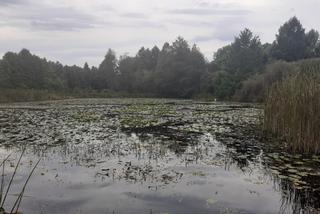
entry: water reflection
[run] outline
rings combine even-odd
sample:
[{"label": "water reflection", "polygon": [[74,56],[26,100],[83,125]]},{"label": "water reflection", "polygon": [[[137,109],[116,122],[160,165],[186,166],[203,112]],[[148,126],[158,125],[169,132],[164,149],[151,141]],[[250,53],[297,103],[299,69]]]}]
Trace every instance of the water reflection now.
[{"label": "water reflection", "polygon": [[[62,213],[94,213],[313,213],[312,208],[319,208],[319,191],[317,187],[298,189],[292,185],[292,181],[279,177],[272,167],[277,165],[251,137],[242,130],[237,129],[236,123],[229,123],[230,115],[245,115],[246,108],[240,108],[235,112],[236,106],[228,107],[228,114],[220,117],[215,116],[213,122],[217,129],[209,131],[204,127],[201,133],[197,124],[210,119],[197,116],[198,123],[187,118],[188,123],[181,123],[182,130],[176,130],[182,138],[172,138],[172,121],[159,131],[154,127],[147,129],[120,129],[115,111],[103,108],[94,111],[102,115],[109,115],[94,123],[78,122],[68,116],[73,113],[75,109],[58,110],[54,108],[34,112],[15,110],[11,112],[0,111],[2,115],[13,115],[7,131],[1,130],[1,139],[10,139],[25,143],[3,146],[0,150],[1,158],[13,150],[16,155],[9,160],[14,164],[22,145],[29,141],[10,199],[9,204],[13,201],[33,163],[41,156],[42,160],[35,175],[28,186],[22,206],[24,213]],[[206,109],[222,111],[226,106],[206,105]],[[201,107],[193,104],[192,109],[186,109],[184,114],[189,114]],[[9,167],[6,171],[7,181],[14,168]],[[16,118],[17,111],[21,113],[23,120]],[[172,107],[181,109],[184,105],[180,104]],[[308,174],[308,179],[314,178]]]}]

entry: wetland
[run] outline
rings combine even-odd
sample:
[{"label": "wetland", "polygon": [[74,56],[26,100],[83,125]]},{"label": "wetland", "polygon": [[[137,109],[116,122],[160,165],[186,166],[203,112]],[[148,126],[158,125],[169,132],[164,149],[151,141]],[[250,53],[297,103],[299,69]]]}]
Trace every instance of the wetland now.
[{"label": "wetland", "polygon": [[56,213],[130,213],[134,214],[213,213],[269,214],[274,213],[320,213],[320,156],[305,157],[302,155],[285,153],[273,139],[264,136],[261,131],[261,119],[263,111],[262,105],[236,103],[206,102],[187,100],[159,99],[75,99],[70,100],[5,104],[0,104],[0,156],[3,160],[11,152],[3,179],[7,184],[13,172],[21,151],[25,150],[4,209],[10,209],[35,162],[40,158],[40,162],[26,189],[21,206],[21,213]]}]

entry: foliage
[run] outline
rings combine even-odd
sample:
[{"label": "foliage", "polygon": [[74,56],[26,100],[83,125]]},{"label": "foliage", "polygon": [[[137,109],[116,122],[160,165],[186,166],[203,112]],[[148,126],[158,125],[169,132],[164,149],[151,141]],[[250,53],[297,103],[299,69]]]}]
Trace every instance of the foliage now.
[{"label": "foliage", "polygon": [[305,30],[299,20],[295,16],[287,22],[282,26],[280,27],[279,32],[276,36],[276,40],[273,45],[272,54],[274,58],[289,61],[294,61],[307,58],[319,56],[317,55],[317,51],[319,44],[319,33],[313,29],[306,33],[305,34]]},{"label": "foliage", "polygon": [[220,70],[225,71],[218,74],[213,82],[215,94],[219,99],[230,99],[237,89],[241,86],[241,82],[253,75],[261,71],[267,60],[263,47],[258,36],[254,36],[252,32],[248,29],[244,29],[235,39],[233,43],[221,49],[219,49],[215,55],[215,62]]},{"label": "foliage", "polygon": [[190,97],[198,91],[200,86],[200,79],[202,74],[205,70],[205,61],[203,56],[195,45],[191,49],[187,42],[183,38],[179,37],[177,40],[170,45],[167,43],[164,45],[159,55],[158,61],[154,77],[155,85],[157,89],[157,93],[161,96],[168,97],[179,97],[186,98]]},{"label": "foliage", "polygon": [[252,74],[260,70],[264,64],[265,58],[260,40],[258,36],[254,36],[252,32],[248,29],[244,29],[246,30],[241,31],[238,37],[235,38],[234,42],[230,45],[217,51],[215,58],[216,63],[220,66],[220,68],[224,70],[233,75],[236,80],[241,80],[246,78]]},{"label": "foliage", "polygon": [[114,89],[116,88],[116,84],[115,81],[117,73],[117,59],[114,51],[110,49],[109,49],[104,59],[100,65],[97,72],[96,71],[95,88],[98,89],[106,89],[104,88]]},{"label": "foliage", "polygon": [[234,100],[244,102],[263,102],[266,95],[267,91],[274,83],[282,80],[286,77],[291,73],[296,73],[298,69],[297,68],[296,64],[282,61],[277,61],[267,65],[263,72],[252,76],[246,80],[242,82],[242,86],[236,91],[233,97]]},{"label": "foliage", "polygon": [[23,49],[17,54],[10,52],[6,53],[1,61],[0,68],[0,88],[14,88],[37,89],[56,89],[62,86],[62,84],[57,75],[48,62],[44,59],[42,59],[37,56],[33,55],[27,50]]}]

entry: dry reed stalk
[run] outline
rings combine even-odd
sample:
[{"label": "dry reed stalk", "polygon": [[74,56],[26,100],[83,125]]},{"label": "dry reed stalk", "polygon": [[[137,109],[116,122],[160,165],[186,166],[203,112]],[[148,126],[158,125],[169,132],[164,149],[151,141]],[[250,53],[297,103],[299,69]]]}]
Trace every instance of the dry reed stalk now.
[{"label": "dry reed stalk", "polygon": [[282,81],[274,84],[269,91],[266,99],[264,123],[264,129],[276,135],[285,139],[293,152],[297,152],[319,154],[320,152],[320,60],[308,60],[300,64],[299,72],[292,75]]}]

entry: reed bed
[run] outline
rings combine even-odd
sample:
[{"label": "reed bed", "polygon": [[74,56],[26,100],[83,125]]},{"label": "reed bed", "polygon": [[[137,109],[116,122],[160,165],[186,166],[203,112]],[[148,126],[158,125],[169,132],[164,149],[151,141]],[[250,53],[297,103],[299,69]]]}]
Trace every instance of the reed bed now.
[{"label": "reed bed", "polygon": [[320,62],[319,58],[314,60],[307,60],[297,63],[298,71],[291,74],[283,80],[274,84],[270,89],[266,98],[264,115],[264,129],[284,139],[287,143],[290,150],[295,153],[320,154]]}]

